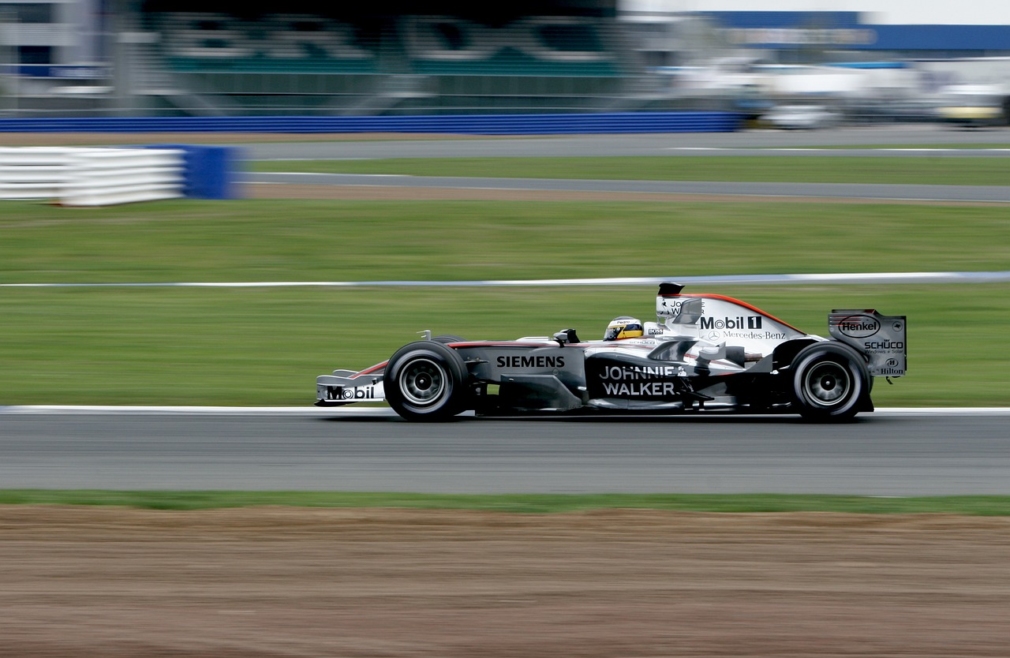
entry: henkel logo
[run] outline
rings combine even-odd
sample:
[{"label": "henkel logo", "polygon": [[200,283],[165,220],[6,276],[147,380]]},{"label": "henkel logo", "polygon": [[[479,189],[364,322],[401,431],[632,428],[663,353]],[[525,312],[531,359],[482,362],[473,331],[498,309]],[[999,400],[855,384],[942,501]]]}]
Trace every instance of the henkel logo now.
[{"label": "henkel logo", "polygon": [[865,315],[854,315],[843,318],[837,324],[838,329],[843,335],[854,338],[865,338],[875,335],[880,329],[880,324],[875,318]]}]

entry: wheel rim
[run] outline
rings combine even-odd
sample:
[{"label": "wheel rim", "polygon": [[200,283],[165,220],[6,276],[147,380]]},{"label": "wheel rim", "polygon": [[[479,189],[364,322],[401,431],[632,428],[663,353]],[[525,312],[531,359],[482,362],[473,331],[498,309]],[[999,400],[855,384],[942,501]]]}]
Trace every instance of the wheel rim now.
[{"label": "wheel rim", "polygon": [[405,365],[399,376],[399,387],[408,403],[418,406],[429,406],[438,402],[443,396],[446,390],[448,378],[443,367],[430,359],[415,359]]},{"label": "wheel rim", "polygon": [[845,401],[851,388],[851,377],[847,369],[841,364],[831,361],[826,361],[814,365],[807,372],[804,378],[804,391],[809,400],[818,406],[829,407],[840,404]]}]

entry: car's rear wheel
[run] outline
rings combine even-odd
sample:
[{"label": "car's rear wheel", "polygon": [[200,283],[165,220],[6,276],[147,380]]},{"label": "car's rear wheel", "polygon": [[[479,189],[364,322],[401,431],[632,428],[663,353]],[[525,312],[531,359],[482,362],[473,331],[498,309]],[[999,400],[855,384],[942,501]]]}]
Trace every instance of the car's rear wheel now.
[{"label": "car's rear wheel", "polygon": [[432,340],[412,343],[398,350],[389,360],[383,377],[387,401],[400,416],[409,420],[436,421],[449,419],[464,410],[466,401],[466,368],[460,355],[454,350],[437,341]]},{"label": "car's rear wheel", "polygon": [[853,350],[837,343],[816,343],[801,350],[792,361],[792,391],[794,403],[802,417],[812,421],[850,421],[864,405],[870,389],[870,377],[864,360]]}]

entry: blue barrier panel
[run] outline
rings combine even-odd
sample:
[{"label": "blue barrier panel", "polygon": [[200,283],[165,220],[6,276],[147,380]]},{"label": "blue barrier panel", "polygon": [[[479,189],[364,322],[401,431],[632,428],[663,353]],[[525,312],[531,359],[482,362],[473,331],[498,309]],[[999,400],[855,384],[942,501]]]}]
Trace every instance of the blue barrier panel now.
[{"label": "blue barrier panel", "polygon": [[184,151],[184,176],[183,195],[188,198],[213,199],[232,199],[239,198],[237,180],[237,170],[240,160],[240,149],[233,147],[178,144],[159,144],[146,147],[161,149],[169,148]]},{"label": "blue barrier panel", "polygon": [[141,117],[125,118],[103,117],[0,119],[0,132],[98,132],[121,133],[224,132],[259,133],[366,133],[375,132],[507,135],[700,132],[731,132],[739,129],[744,115],[728,112],[626,112],[621,113],[573,114],[477,115],[367,116],[197,117]]}]

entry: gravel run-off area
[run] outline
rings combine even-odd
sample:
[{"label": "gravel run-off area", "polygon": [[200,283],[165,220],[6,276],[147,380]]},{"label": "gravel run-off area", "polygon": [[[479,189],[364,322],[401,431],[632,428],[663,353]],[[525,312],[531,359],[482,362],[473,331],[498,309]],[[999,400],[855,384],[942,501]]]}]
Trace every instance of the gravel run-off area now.
[{"label": "gravel run-off area", "polygon": [[1007,656],[1010,634],[1010,518],[941,515],[717,514],[630,510],[534,515],[445,510],[246,508],[202,511],[157,511],[119,508],[0,506],[0,656],[181,656],[204,657],[327,656],[634,657],[657,656]]}]

